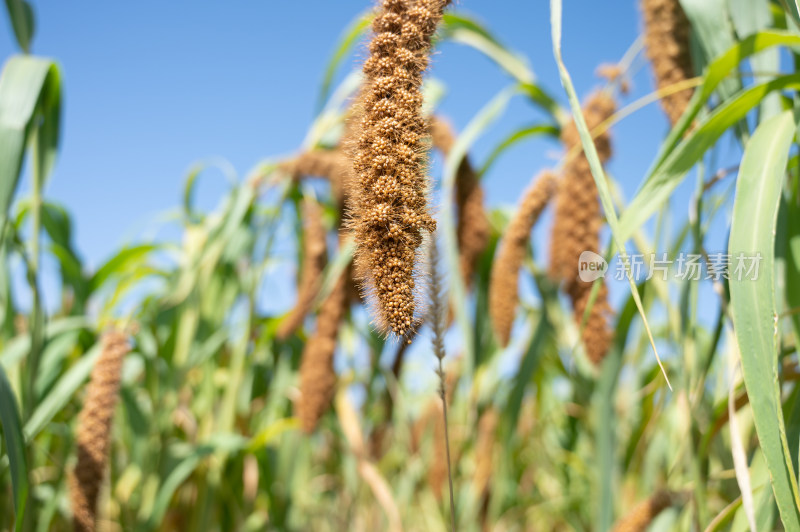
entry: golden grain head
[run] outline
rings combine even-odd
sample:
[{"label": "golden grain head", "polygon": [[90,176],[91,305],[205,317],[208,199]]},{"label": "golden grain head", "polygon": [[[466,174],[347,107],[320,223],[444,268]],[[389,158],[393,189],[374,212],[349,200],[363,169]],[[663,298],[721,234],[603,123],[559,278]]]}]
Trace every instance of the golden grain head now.
[{"label": "golden grain head", "polygon": [[300,396],[295,406],[303,430],[307,433],[312,433],[316,428],[320,419],[330,406],[336,391],[337,380],[333,365],[337,339],[340,325],[349,305],[347,282],[351,275],[349,267],[342,273],[330,293],[321,304],[317,319],[315,331],[305,344],[302,355],[300,370]]},{"label": "golden grain head", "polygon": [[357,269],[367,290],[372,294],[378,326],[401,337],[409,334],[420,321],[416,313],[416,276],[419,250],[426,232],[432,232],[436,225],[429,211],[425,156],[427,125],[422,115],[422,97],[420,89],[423,73],[427,65],[431,37],[442,15],[444,1],[384,0],[373,22],[373,36],[369,46],[370,55],[364,64],[365,83],[359,100],[362,114],[358,138],[353,151],[354,180],[349,191],[352,201],[350,226],[355,237]]},{"label": "golden grain head", "polygon": [[[678,0],[641,0],[641,6],[645,27],[644,36],[646,53],[652,65],[657,87],[662,90],[694,76],[690,45],[690,24]],[[693,92],[690,88],[661,98],[661,104],[672,125],[676,124],[688,105]]]},{"label": "golden grain head", "polygon": [[79,416],[76,438],[78,460],[69,480],[75,531],[90,532],[95,530],[97,515],[97,503],[107,464],[110,445],[112,419],[118,398],[122,366],[125,356],[130,350],[127,338],[123,333],[116,331],[105,333],[102,339],[102,350],[92,371],[83,407]]},{"label": "golden grain head", "polygon": [[492,267],[489,290],[489,313],[498,340],[503,347],[508,343],[518,300],[518,288],[519,270],[525,255],[532,228],[555,192],[557,180],[555,174],[550,171],[543,171],[533,182],[525,193],[521,202],[498,246],[498,251]]},{"label": "golden grain head", "polygon": [[[558,188],[550,247],[550,260],[549,273],[552,278],[569,284],[577,281],[579,255],[584,251],[599,251],[599,233],[602,227],[602,214],[596,186],[588,161],[582,152],[567,161]],[[612,116],[616,107],[614,100],[604,92],[595,92],[587,100],[583,109],[584,117],[590,132]],[[601,162],[607,162],[612,154],[609,131],[605,131],[597,136],[594,140]],[[572,122],[563,128],[561,137],[567,151],[581,144],[575,124]]]},{"label": "golden grain head", "polygon": [[321,206],[314,199],[306,198],[302,205],[302,216],[304,224],[303,239],[303,257],[299,279],[297,299],[294,306],[280,324],[276,332],[278,338],[284,340],[297,330],[310,310],[321,286],[323,272],[327,259],[326,232],[323,220],[323,214]]}]

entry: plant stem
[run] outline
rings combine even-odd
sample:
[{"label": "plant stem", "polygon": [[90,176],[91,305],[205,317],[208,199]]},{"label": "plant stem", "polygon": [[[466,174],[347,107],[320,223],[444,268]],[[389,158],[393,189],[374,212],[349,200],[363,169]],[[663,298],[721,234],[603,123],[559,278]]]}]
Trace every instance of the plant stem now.
[{"label": "plant stem", "polygon": [[447,467],[448,473],[451,525],[453,532],[456,532],[456,521],[455,512],[454,493],[452,477],[450,451],[449,434],[447,414],[447,406],[444,371],[442,365],[442,358],[439,358],[440,394],[443,407],[443,417],[445,440]]},{"label": "plant stem", "polygon": [[452,478],[447,408],[446,380],[443,365],[443,360],[445,356],[444,341],[444,312],[447,299],[442,296],[440,279],[437,268],[438,260],[438,251],[435,238],[429,243],[430,275],[429,293],[431,303],[429,319],[433,334],[432,342],[434,354],[438,360],[439,391],[443,407],[443,417],[446,453],[449,489],[451,523],[452,531],[456,532],[456,524],[454,494]]}]

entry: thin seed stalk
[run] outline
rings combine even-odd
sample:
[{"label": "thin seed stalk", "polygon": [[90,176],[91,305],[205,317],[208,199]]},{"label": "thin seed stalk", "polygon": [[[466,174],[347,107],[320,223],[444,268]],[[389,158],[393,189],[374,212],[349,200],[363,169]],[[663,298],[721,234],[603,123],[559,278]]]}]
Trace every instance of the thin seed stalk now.
[{"label": "thin seed stalk", "polygon": [[429,318],[433,332],[432,339],[433,350],[438,362],[437,374],[439,378],[439,394],[442,402],[443,424],[447,465],[448,480],[452,531],[455,532],[456,528],[455,508],[448,423],[447,414],[447,400],[446,379],[443,367],[443,360],[445,356],[444,341],[444,298],[440,288],[441,284],[437,267],[438,257],[438,252],[435,240],[429,243],[430,261],[430,314]]}]

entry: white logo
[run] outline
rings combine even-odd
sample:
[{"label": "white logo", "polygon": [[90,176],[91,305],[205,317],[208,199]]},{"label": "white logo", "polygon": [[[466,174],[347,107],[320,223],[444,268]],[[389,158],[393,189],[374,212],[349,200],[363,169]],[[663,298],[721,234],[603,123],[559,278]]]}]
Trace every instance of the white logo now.
[{"label": "white logo", "polygon": [[608,264],[604,258],[598,254],[591,251],[583,251],[579,258],[579,277],[582,282],[592,282],[604,276],[608,268]]}]

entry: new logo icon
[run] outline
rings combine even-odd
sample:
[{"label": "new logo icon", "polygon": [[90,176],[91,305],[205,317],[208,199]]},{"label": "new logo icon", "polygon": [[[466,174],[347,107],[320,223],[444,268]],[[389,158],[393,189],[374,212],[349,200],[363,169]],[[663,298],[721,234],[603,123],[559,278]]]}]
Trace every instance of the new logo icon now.
[{"label": "new logo icon", "polygon": [[579,266],[578,275],[582,282],[592,282],[599,278],[604,277],[609,265],[604,258],[598,254],[591,251],[583,251],[579,258]]}]

